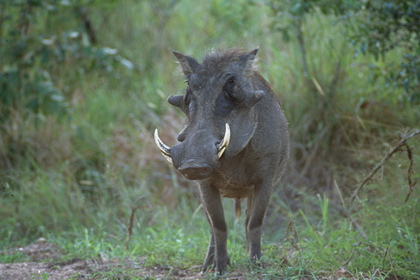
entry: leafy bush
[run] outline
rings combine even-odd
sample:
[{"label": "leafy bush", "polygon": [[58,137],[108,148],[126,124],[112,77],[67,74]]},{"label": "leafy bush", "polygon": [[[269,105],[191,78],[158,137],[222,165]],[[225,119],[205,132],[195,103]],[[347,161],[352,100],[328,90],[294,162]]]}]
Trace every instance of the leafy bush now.
[{"label": "leafy bush", "polygon": [[[332,14],[339,16],[337,22],[342,21],[353,30],[353,34],[348,37],[357,49],[354,53],[370,54],[374,56],[376,60],[385,60],[386,56],[394,50],[399,49],[403,54],[403,61],[399,62],[389,58],[385,68],[376,73],[383,77],[389,86],[400,88],[405,91],[405,95],[399,98],[406,99],[411,103],[418,104],[420,100],[420,26],[417,21],[420,13],[420,2],[412,0],[408,1],[402,0],[382,1],[384,0],[364,1],[346,0],[334,1],[324,0],[312,1],[298,0],[281,2],[275,1],[268,1],[276,19],[273,23],[273,29],[282,33],[284,38],[287,42],[294,33],[297,37],[302,57],[304,75],[308,75],[309,68],[306,59],[306,52],[304,42],[305,36],[302,30],[302,23],[307,15],[318,9],[325,15]],[[375,62],[373,65],[372,69],[376,68]]]},{"label": "leafy bush", "polygon": [[97,39],[84,4],[79,2],[61,1],[38,1],[30,0],[20,1],[1,1],[0,28],[0,54],[3,60],[0,66],[0,96],[1,106],[0,121],[4,121],[12,110],[26,111],[43,115],[53,114],[60,117],[69,112],[69,108],[66,80],[64,76],[79,76],[89,70],[98,69],[112,71],[114,66],[121,64],[129,68],[134,67],[131,63],[117,54],[117,50],[109,48],[96,46]]}]

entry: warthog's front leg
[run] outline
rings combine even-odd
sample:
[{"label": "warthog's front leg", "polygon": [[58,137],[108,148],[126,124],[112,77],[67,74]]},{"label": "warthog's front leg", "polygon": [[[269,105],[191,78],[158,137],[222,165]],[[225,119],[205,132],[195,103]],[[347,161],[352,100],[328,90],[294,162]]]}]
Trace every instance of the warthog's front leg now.
[{"label": "warthog's front leg", "polygon": [[264,218],[269,201],[271,192],[271,180],[266,180],[255,186],[254,194],[248,198],[246,214],[246,220],[245,224],[246,228],[246,234],[248,253],[250,261],[254,264],[261,258],[261,241],[262,227]]},{"label": "warthog's front leg", "polygon": [[[211,233],[210,238],[210,240],[206,257],[202,268],[202,272],[205,272],[210,266],[214,265],[215,244],[214,234],[212,229],[210,232]],[[209,219],[208,220],[208,221],[211,227],[211,223]],[[207,216],[207,213],[206,214]]]},{"label": "warthog's front leg", "polygon": [[203,204],[209,222],[211,227],[211,235],[210,242],[206,258],[202,270],[204,273],[210,265],[215,264],[215,273],[218,274],[223,275],[226,271],[227,264],[231,264],[230,263],[227,251],[227,237],[228,233],[227,226],[225,221],[223,208],[219,191],[218,189],[210,185],[200,184],[200,191]]}]

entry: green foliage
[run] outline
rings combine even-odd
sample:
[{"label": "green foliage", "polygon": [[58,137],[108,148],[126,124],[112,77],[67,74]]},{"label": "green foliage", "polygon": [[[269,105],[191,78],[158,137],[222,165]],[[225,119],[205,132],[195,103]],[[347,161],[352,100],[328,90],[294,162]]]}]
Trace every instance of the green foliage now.
[{"label": "green foliage", "polygon": [[[0,95],[1,109],[0,120],[4,121],[13,110],[24,110],[42,115],[52,114],[60,117],[68,113],[69,107],[66,80],[62,75],[72,75],[80,77],[84,72],[96,69],[103,69],[111,72],[115,66],[122,64],[131,69],[133,64],[118,55],[115,49],[95,46],[96,42],[96,35],[90,27],[90,20],[84,6],[87,4],[70,1],[28,1],[1,1],[0,24],[0,54],[2,58],[0,62]],[[68,24],[58,24],[64,20]],[[67,67],[72,67],[72,71],[68,71]],[[54,30],[51,26],[55,26]]]},{"label": "green foliage", "polygon": [[361,51],[364,53],[368,52],[374,55],[376,59],[390,51],[398,47],[406,48],[410,51],[414,51],[418,50],[418,44],[420,44],[420,28],[418,24],[418,16],[420,13],[420,4],[416,1],[404,1],[396,0],[386,1],[366,1],[359,9],[358,13],[360,13],[357,18],[358,28],[355,38],[361,46]]},{"label": "green foliage", "polygon": [[[369,270],[373,274],[385,278],[390,275],[407,279],[413,279],[419,276],[420,271],[416,267],[420,258],[418,250],[418,237],[414,237],[412,225],[401,226],[407,222],[407,216],[417,219],[418,211],[412,206],[418,204],[417,200],[408,205],[391,207],[388,211],[398,216],[398,220],[391,216],[385,218],[384,213],[376,213],[366,206],[365,213],[364,228],[367,232],[367,239],[365,239],[355,231],[351,229],[351,225],[345,221],[333,222],[325,213],[327,203],[325,199],[321,204],[322,216],[321,221],[317,227],[308,221],[307,215],[300,211],[306,226],[296,229],[299,234],[299,239],[297,243],[300,252],[288,258],[288,262],[302,262],[312,271],[317,268],[323,268],[318,272],[328,271],[339,272],[341,268],[345,268],[344,272],[340,272],[356,278],[367,274]],[[381,220],[371,218],[375,214],[381,215]],[[358,220],[363,217],[354,217]],[[379,268],[377,272],[374,268]]]},{"label": "green foliage", "polygon": [[[380,76],[385,79],[388,86],[400,88],[405,91],[405,95],[400,97],[414,104],[418,104],[420,97],[420,85],[419,81],[420,65],[419,59],[420,51],[420,31],[417,17],[420,13],[420,4],[416,1],[395,0],[391,1],[376,0],[372,1],[360,1],[346,0],[336,1],[322,0],[318,1],[293,0],[289,1],[268,1],[274,17],[272,29],[282,33],[284,40],[289,41],[292,36],[297,36],[303,49],[303,32],[301,26],[306,16],[312,14],[317,9],[325,15],[333,14],[339,16],[336,21],[345,23],[349,28],[353,29],[353,34],[348,35],[348,40],[356,47],[355,56],[359,53],[373,55],[377,61],[380,57],[383,61],[388,53],[388,62],[385,69],[379,72]],[[391,58],[389,53],[398,48],[403,54],[402,62]],[[304,71],[308,71],[308,66],[304,64]],[[301,56],[305,56],[304,49]]]},{"label": "green foliage", "polygon": [[325,15],[327,15],[331,13],[341,15],[350,15],[353,10],[360,8],[360,1],[354,0],[343,0],[339,1],[323,0],[310,1],[308,0],[295,0],[277,1],[271,0],[273,1],[266,1],[273,15],[273,20],[271,28],[276,31],[281,33],[285,41],[289,41],[291,37],[295,35],[296,29],[304,19],[318,9]]},{"label": "green foliage", "polygon": [[24,254],[19,252],[9,253],[4,252],[0,252],[0,263],[10,263],[19,262],[23,262],[28,260],[28,256]]},{"label": "green foliage", "polygon": [[[148,256],[146,260],[146,265],[169,265],[177,267],[189,267],[196,263],[201,263],[201,258],[203,253],[200,249],[205,248],[207,240],[204,235],[195,234],[193,235],[186,235],[183,228],[177,227],[173,228],[169,226],[164,228],[155,227],[155,228],[150,227],[145,229],[144,232],[143,240],[138,240],[131,251],[132,255],[141,255]],[[156,249],[160,247],[160,251]]]},{"label": "green foliage", "polygon": [[416,1],[395,0],[391,1],[367,1],[358,12],[357,21],[357,30],[352,39],[355,44],[359,46],[360,50],[363,54],[368,53],[372,54],[377,59],[381,58],[385,59],[386,54],[397,48],[402,49],[403,53],[403,61],[389,63],[388,70],[385,76],[388,83],[403,88],[407,95],[408,100],[414,104],[418,104],[420,100],[420,85],[419,81],[420,65],[420,27],[418,23],[418,19],[420,12],[420,3]]}]

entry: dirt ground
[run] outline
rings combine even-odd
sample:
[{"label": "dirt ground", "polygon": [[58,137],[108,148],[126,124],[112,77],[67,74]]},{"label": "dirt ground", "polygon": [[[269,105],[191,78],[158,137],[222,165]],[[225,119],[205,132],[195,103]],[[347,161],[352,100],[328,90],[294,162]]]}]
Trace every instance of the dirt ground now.
[{"label": "dirt ground", "polygon": [[[199,266],[189,268],[188,270],[165,267],[144,267],[140,265],[141,261],[136,263],[131,260],[124,261],[120,260],[83,260],[75,258],[65,262],[54,261],[46,262],[42,262],[42,260],[49,259],[59,259],[61,255],[61,249],[56,245],[48,243],[44,238],[40,238],[36,243],[23,247],[9,249],[5,252],[0,253],[15,254],[21,253],[29,257],[29,261],[17,263],[0,263],[0,280],[16,280],[31,279],[36,280],[89,279],[130,279],[134,278],[147,279],[202,279]],[[242,273],[235,273],[235,275],[229,275],[229,279],[245,279]]]},{"label": "dirt ground", "polygon": [[[131,278],[142,279],[199,279],[203,277],[196,271],[172,269],[160,267],[150,268],[146,268],[142,267],[134,268],[130,265],[120,263],[106,262],[98,263],[94,261],[86,261],[74,259],[65,263],[42,263],[32,262],[16,263],[0,264],[0,280],[41,279],[55,280],[70,279],[133,279]],[[125,273],[124,270],[131,270],[129,274]],[[231,279],[241,279],[236,277]]]},{"label": "dirt ground", "polygon": [[[10,256],[16,254],[22,254],[28,260],[24,262],[0,263],[0,280],[24,280],[29,279],[33,280],[94,279],[141,279],[145,280],[152,279],[163,279],[167,280],[178,279],[211,279],[212,273],[201,275],[199,265],[184,269],[160,266],[152,267],[144,267],[143,265],[145,258],[136,260],[108,260],[99,256],[94,260],[84,260],[76,258],[66,261],[59,261],[62,255],[62,251],[57,245],[49,243],[42,237],[35,243],[24,247],[10,248],[4,251],[0,251],[0,255],[5,255]],[[327,280],[334,279],[355,279],[345,269],[339,269],[332,276],[319,278]],[[248,279],[247,271],[236,270],[229,273],[225,279],[236,280]],[[253,274],[253,279],[264,279],[266,275],[262,274],[259,276]],[[42,260],[53,260],[48,262]]]}]

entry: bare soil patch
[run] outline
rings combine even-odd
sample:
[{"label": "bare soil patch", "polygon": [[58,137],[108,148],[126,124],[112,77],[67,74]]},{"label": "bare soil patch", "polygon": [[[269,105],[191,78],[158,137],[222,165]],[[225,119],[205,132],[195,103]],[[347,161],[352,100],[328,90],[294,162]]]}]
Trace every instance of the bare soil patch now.
[{"label": "bare soil patch", "polygon": [[99,263],[92,260],[81,260],[75,259],[65,263],[56,263],[52,262],[42,263],[33,262],[15,263],[0,264],[0,279],[5,280],[30,279],[46,279],[51,280],[74,279],[129,279],[133,278],[148,279],[197,279],[202,278],[200,274],[196,269],[192,270],[172,269],[171,268],[157,267],[148,268],[144,267],[135,267],[132,265],[119,262],[103,262]]},{"label": "bare soil patch", "polygon": [[[44,238],[40,238],[36,243],[24,247],[12,248],[0,253],[10,255],[22,253],[28,257],[28,261],[23,262],[5,263],[0,263],[0,280],[46,279],[51,280],[74,279],[130,279],[134,278],[139,279],[200,279],[204,278],[200,273],[200,266],[195,266],[188,269],[181,269],[170,267],[156,266],[158,267],[145,267],[141,265],[142,261],[135,262],[131,260],[84,260],[76,258],[66,261],[58,261],[62,255],[62,251],[57,245],[48,243]],[[243,273],[238,272],[230,275],[228,279],[246,279]],[[53,260],[45,262],[46,259]]]}]

